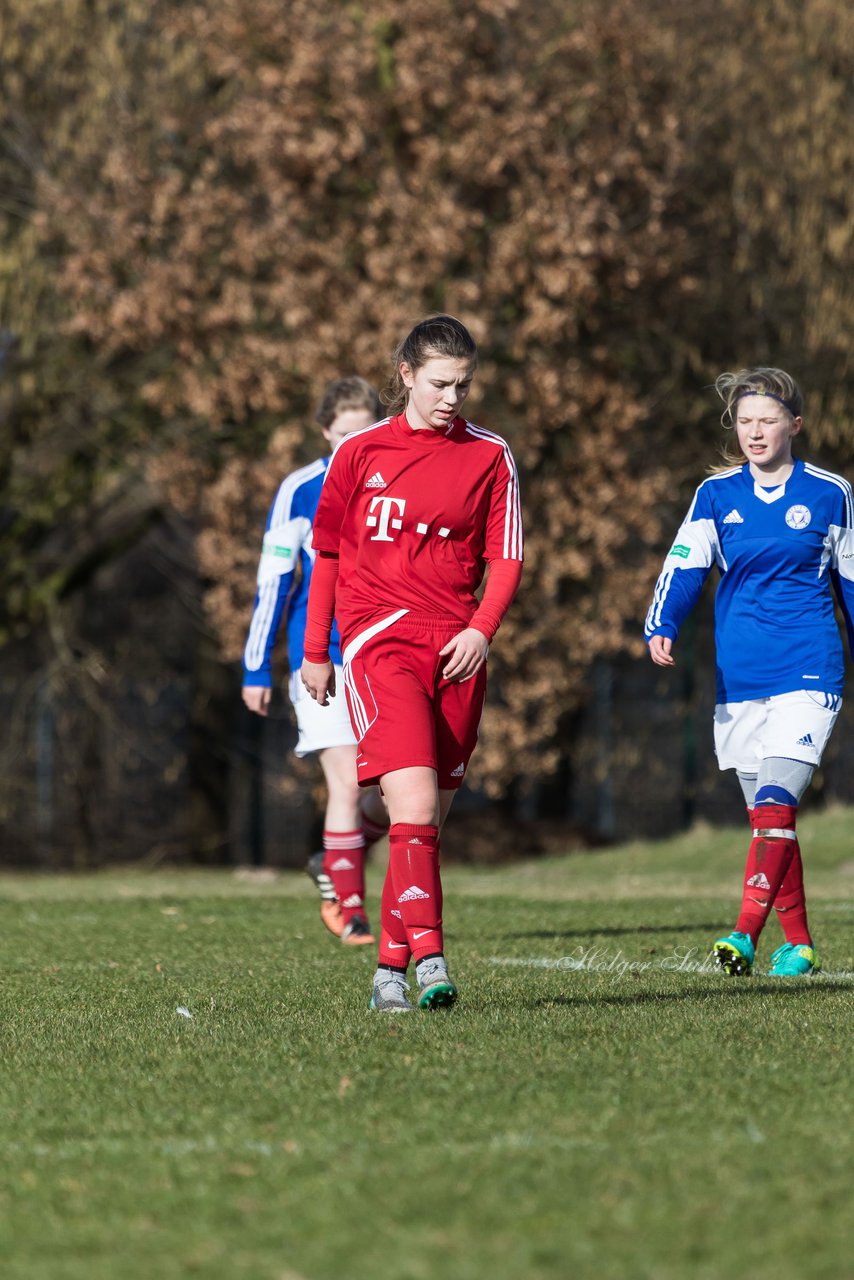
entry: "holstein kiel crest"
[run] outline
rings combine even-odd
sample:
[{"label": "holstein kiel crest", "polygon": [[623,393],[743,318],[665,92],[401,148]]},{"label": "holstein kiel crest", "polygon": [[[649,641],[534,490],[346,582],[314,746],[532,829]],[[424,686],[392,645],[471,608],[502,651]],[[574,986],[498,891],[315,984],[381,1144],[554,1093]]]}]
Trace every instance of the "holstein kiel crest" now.
[{"label": "holstein kiel crest", "polygon": [[807,528],[811,521],[811,513],[808,507],[800,504],[796,504],[789,508],[786,513],[785,518],[787,524],[791,529],[799,530]]}]

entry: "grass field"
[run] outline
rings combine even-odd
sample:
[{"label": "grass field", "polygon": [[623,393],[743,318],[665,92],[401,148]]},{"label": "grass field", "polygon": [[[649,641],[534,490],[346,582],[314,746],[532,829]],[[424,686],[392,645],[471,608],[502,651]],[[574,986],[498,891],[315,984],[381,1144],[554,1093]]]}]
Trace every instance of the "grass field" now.
[{"label": "grass field", "polygon": [[[725,979],[705,964],[711,939],[731,925],[744,849],[743,832],[724,831],[493,870],[449,869],[445,874],[448,952],[462,998],[452,1012],[385,1019],[366,1010],[375,955],[345,950],[323,932],[308,879],[294,873],[264,884],[223,873],[132,873],[0,880],[3,979],[0,1003],[0,1275],[6,1280],[170,1280],[176,1276],[258,1280],[563,1280],[710,1280],[854,1277],[851,1204],[854,1103],[850,1051],[854,989],[854,812],[839,810],[801,821],[813,921],[827,975],[813,980]],[[761,958],[778,943],[779,927],[772,920]]]}]

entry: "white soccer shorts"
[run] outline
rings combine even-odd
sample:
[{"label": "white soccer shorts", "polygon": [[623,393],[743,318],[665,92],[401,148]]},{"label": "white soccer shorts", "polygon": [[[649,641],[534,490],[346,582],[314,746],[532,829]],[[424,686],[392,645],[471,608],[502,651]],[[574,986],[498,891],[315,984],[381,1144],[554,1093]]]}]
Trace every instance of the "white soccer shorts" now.
[{"label": "white soccer shorts", "polygon": [[313,699],[305,688],[298,672],[291,675],[289,683],[289,695],[296,713],[299,735],[294,754],[299,758],[335,746],[355,746],[357,741],[352,729],[344,689],[343,667],[335,665],[336,693],[326,707],[321,706]]},{"label": "white soccer shorts", "polygon": [[746,773],[756,773],[762,760],[773,757],[795,760],[818,767],[842,705],[842,696],[810,690],[802,690],[755,700],[718,704],[715,709],[714,738],[719,767],[723,770],[734,768]]}]

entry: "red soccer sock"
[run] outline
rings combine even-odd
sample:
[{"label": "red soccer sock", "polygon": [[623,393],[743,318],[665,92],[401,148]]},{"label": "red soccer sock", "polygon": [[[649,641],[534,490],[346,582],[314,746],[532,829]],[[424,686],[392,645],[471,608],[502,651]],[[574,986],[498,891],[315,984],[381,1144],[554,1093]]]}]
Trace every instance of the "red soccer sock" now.
[{"label": "red soccer sock", "polygon": [[405,970],[410,962],[411,954],[406,929],[403,923],[401,909],[396,903],[391,874],[390,866],[386,874],[381,897],[381,926],[378,963],[383,966]]},{"label": "red soccer sock", "polygon": [[759,804],[749,812],[753,834],[746,865],[743,896],[740,915],[736,924],[736,931],[749,934],[755,944],[758,939],[793,857],[797,844],[795,829],[797,810],[794,806],[771,804]]},{"label": "red soccer sock", "polygon": [[399,908],[412,955],[416,962],[426,955],[443,954],[442,905],[442,892],[439,868],[439,836],[437,826],[396,823],[392,825],[389,832],[390,848],[389,867],[396,904]]},{"label": "red soccer sock", "polygon": [[364,841],[361,830],[345,832],[333,832],[324,830],[323,837],[324,857],[323,868],[331,880],[342,911],[343,921],[345,925],[356,915],[366,918],[364,906]]},{"label": "red soccer sock", "polygon": [[803,878],[803,867],[799,845],[796,841],[794,853],[774,902],[775,907],[786,941],[794,945],[812,945],[808,923]]}]

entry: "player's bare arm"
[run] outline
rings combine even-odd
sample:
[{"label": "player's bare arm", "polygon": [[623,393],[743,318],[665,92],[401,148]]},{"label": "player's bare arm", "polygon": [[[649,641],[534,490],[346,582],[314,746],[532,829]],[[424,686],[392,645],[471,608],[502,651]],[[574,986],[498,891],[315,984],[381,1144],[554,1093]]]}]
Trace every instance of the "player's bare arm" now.
[{"label": "player's bare arm", "polygon": [[312,698],[322,706],[329,706],[329,697],[335,696],[336,688],[335,673],[333,664],[331,660],[323,663],[315,663],[305,659],[302,664],[301,671],[302,682]]},{"label": "player's bare arm", "polygon": [[242,700],[249,710],[261,716],[267,716],[271,699],[271,688],[262,686],[244,686],[242,690]]},{"label": "player's bare arm", "polygon": [[450,682],[460,682],[471,678],[485,663],[489,647],[489,643],[485,635],[475,628],[469,627],[452,638],[440,652],[440,657],[447,657],[448,661],[443,670],[443,677]]},{"label": "player's bare arm", "polygon": [[652,637],[648,645],[651,659],[655,665],[667,667],[675,665],[675,659],[671,654],[673,642],[670,637],[658,634]]}]

